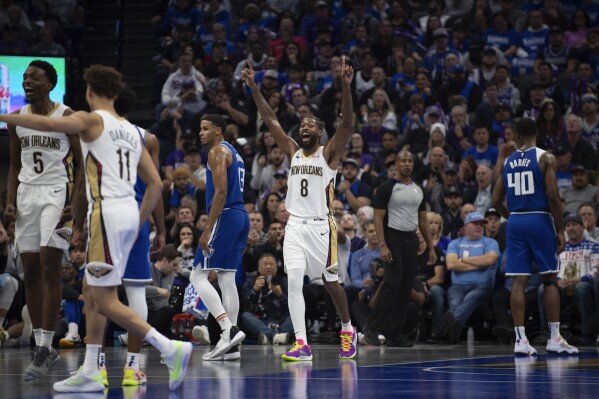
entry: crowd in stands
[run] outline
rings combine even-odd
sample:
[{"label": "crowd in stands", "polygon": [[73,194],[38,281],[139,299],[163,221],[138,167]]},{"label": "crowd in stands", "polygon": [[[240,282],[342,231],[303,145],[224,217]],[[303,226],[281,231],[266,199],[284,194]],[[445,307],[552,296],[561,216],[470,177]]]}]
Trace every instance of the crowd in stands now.
[{"label": "crowd in stands", "polygon": [[[410,340],[459,342],[468,326],[478,331],[492,330],[499,340],[514,339],[508,299],[512,280],[505,277],[506,222],[491,205],[492,191],[500,164],[516,149],[514,121],[525,116],[536,120],[538,131],[537,146],[554,154],[558,164],[557,177],[564,211],[568,245],[560,257],[559,285],[562,296],[562,329],[580,338],[578,344],[594,344],[597,338],[596,319],[599,314],[599,250],[597,153],[599,149],[599,4],[592,0],[431,0],[259,1],[253,2],[176,0],[159,2],[153,22],[159,49],[154,83],[155,123],[147,128],[157,136],[160,143],[167,239],[180,253],[178,265],[170,265],[172,254],[153,254],[154,287],[147,288],[154,305],[167,299],[173,314],[180,313],[197,242],[205,223],[206,149],[200,148],[198,137],[199,119],[206,114],[222,114],[228,124],[224,135],[246,161],[244,200],[252,222],[242,264],[236,276],[241,300],[240,327],[260,344],[291,342],[292,331],[286,300],[286,277],[282,246],[289,214],[285,207],[289,162],[273,140],[241,78],[241,71],[251,62],[263,94],[289,136],[298,138],[300,119],[314,114],[325,122],[324,144],[336,131],[341,106],[340,59],[344,55],[357,71],[353,84],[355,130],[339,169],[332,211],[338,227],[339,274],[347,295],[354,323],[361,328],[376,302],[376,291],[384,279],[373,219],[372,196],[381,183],[397,176],[396,156],[401,149],[411,151],[416,162],[412,179],[423,187],[428,201],[430,230],[439,254],[437,264],[428,267],[423,255],[404,333]],[[334,308],[321,279],[305,280],[304,293],[312,334],[339,330]],[[540,282],[533,277],[527,290],[527,331],[547,331]],[[484,272],[463,272],[455,261],[466,251],[464,242],[483,242]],[[3,252],[13,264],[19,258],[9,239]],[[210,329],[213,339],[219,332],[212,319],[195,322]],[[423,238],[418,253],[426,253]]]}]

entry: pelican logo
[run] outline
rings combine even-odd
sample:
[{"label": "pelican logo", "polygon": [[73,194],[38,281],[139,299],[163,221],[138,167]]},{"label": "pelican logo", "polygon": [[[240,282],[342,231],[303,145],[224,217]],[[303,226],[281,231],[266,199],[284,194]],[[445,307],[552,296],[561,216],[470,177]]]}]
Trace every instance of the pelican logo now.
[{"label": "pelican logo", "polygon": [[55,234],[57,235],[66,241],[69,242],[72,235],[72,230],[69,228],[63,228],[55,230]]},{"label": "pelican logo", "polygon": [[112,266],[105,264],[95,264],[93,265],[87,265],[86,269],[91,275],[98,279],[112,272],[113,268]]}]

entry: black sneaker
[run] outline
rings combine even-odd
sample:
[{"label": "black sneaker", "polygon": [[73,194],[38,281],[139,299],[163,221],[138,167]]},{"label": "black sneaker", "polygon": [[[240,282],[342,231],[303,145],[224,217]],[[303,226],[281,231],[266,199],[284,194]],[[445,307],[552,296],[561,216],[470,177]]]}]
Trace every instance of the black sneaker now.
[{"label": "black sneaker", "polygon": [[494,336],[500,339],[510,342],[515,340],[515,333],[514,329],[507,326],[499,325],[492,327],[492,332]]},{"label": "black sneaker", "polygon": [[388,347],[408,348],[413,346],[413,343],[409,340],[403,337],[398,337],[400,338],[391,338],[387,339],[386,344],[387,348]]},{"label": "black sneaker", "polygon": [[223,360],[226,361],[235,361],[240,359],[240,354],[239,345],[235,345],[223,356]]},{"label": "black sneaker", "polygon": [[440,338],[444,338],[448,337],[451,328],[453,324],[454,318],[452,313],[448,311],[447,310],[442,317],[440,324],[439,332],[439,336]]},{"label": "black sneaker", "polygon": [[454,320],[450,328],[449,335],[449,343],[452,344],[459,344],[461,339],[461,335],[463,327],[461,322],[457,320]]},{"label": "black sneaker", "polygon": [[365,341],[370,345],[376,346],[380,346],[381,344],[379,338],[379,333],[376,331],[371,330],[366,327],[365,327],[363,332]]},{"label": "black sneaker", "polygon": [[221,360],[221,357],[226,353],[234,346],[240,343],[245,338],[245,334],[236,326],[232,326],[230,329],[226,330],[221,333],[221,337],[213,350],[203,356],[203,360]]}]

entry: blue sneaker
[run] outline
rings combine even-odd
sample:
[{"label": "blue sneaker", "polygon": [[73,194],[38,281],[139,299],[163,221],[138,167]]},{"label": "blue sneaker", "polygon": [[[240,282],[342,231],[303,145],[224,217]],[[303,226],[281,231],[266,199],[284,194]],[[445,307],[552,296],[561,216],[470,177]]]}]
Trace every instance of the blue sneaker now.
[{"label": "blue sneaker", "polygon": [[298,339],[293,346],[289,351],[282,355],[283,360],[292,361],[311,361],[313,358],[313,356],[309,345],[304,343],[302,339]]}]

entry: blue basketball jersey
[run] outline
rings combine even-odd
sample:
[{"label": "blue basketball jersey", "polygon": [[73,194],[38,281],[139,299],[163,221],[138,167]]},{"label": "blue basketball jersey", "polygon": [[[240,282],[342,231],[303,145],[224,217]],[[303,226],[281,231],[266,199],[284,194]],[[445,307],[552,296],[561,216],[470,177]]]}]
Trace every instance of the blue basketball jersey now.
[{"label": "blue basketball jersey", "polygon": [[[227,169],[227,197],[223,209],[241,209],[245,210],[243,194],[245,174],[245,168],[243,159],[237,152],[232,145],[223,141],[219,144],[226,147],[231,153],[233,160],[232,164]],[[206,209],[208,214],[210,211],[212,200],[215,192],[212,173],[208,165],[206,175]]]},{"label": "blue basketball jersey", "polygon": [[549,212],[549,207],[544,185],[544,175],[539,165],[538,160],[545,151],[537,147],[533,147],[524,151],[517,150],[506,159],[502,177],[506,192],[507,205],[510,212]]},{"label": "blue basketball jersey", "polygon": [[[145,194],[147,187],[146,183],[143,181],[139,175],[137,175],[137,179],[135,184],[134,186],[136,202],[141,203]],[[133,125],[137,130],[140,135],[141,140],[145,148],[146,144],[143,132],[138,126],[134,125]]]}]

